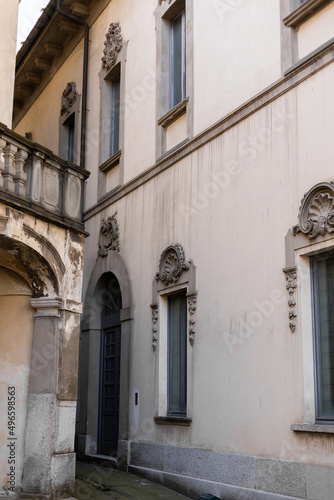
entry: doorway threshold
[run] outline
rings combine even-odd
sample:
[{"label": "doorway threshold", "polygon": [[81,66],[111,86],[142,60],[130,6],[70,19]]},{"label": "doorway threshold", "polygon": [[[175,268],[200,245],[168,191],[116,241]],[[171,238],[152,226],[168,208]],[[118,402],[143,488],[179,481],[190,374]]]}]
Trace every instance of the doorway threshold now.
[{"label": "doorway threshold", "polygon": [[86,452],[86,457],[95,461],[100,465],[107,467],[117,468],[117,457],[105,455],[97,454],[87,454]]}]

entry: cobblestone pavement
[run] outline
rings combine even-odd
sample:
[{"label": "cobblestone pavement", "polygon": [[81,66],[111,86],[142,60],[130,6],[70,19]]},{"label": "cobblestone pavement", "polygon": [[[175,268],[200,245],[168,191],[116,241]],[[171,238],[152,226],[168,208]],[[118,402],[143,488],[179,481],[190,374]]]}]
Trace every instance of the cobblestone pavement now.
[{"label": "cobblestone pavement", "polygon": [[189,500],[189,498],[184,496],[164,487],[141,478],[130,473],[107,468],[92,464],[77,462],[76,477],[77,477],[74,497],[79,500],[121,500],[136,499],[155,500],[159,499],[172,500]]},{"label": "cobblestone pavement", "polygon": [[[105,467],[92,463],[77,462],[76,467],[76,489],[72,497],[65,500],[125,500],[132,499],[155,500],[161,499],[168,500],[190,500],[189,498],[167,488],[127,472],[121,471],[111,468]],[[20,500],[36,500],[32,497],[21,497]],[[1,500],[13,500],[13,497],[1,497]]]}]

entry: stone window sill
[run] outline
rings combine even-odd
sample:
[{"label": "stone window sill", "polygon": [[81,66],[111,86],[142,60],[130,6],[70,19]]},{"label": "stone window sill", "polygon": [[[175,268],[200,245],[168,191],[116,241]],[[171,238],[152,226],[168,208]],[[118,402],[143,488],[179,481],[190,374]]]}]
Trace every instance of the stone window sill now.
[{"label": "stone window sill", "polygon": [[187,417],[167,416],[156,416],[155,418],[154,416],[155,423],[158,425],[173,425],[186,426],[190,426],[192,421],[192,419]]},{"label": "stone window sill", "polygon": [[118,150],[113,156],[107,160],[101,165],[99,166],[99,170],[104,173],[106,173],[108,172],[117,165],[119,164],[121,155],[121,150]]},{"label": "stone window sill", "polygon": [[320,433],[323,434],[334,434],[334,422],[333,425],[329,424],[313,424],[299,423],[291,425],[291,430],[298,432]]},{"label": "stone window sill", "polygon": [[170,110],[158,120],[158,125],[165,127],[167,127],[173,123],[175,120],[181,116],[186,113],[186,109],[189,101],[189,98],[185,98],[184,100],[179,103],[173,108]]},{"label": "stone window sill", "polygon": [[330,0],[308,0],[296,9],[289,15],[283,19],[283,23],[288,27],[297,27],[304,22],[313,15],[319,10],[332,1]]}]

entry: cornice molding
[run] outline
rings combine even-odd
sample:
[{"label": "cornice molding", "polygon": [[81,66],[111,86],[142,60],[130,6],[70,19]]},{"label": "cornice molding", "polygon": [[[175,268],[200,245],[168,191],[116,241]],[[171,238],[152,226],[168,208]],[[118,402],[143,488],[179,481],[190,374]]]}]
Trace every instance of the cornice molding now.
[{"label": "cornice molding", "polygon": [[308,0],[303,4],[296,9],[289,15],[283,19],[283,23],[288,27],[296,27],[307,20],[311,16],[331,2],[333,0]]}]

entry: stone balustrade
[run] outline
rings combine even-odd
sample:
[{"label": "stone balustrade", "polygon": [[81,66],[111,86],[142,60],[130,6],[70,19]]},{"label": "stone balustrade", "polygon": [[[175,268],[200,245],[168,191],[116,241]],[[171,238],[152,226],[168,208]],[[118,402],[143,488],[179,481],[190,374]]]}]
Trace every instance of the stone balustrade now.
[{"label": "stone balustrade", "polygon": [[66,224],[82,224],[84,181],[89,177],[89,172],[70,162],[65,161],[55,155],[49,150],[38,144],[32,142],[13,132],[0,122],[0,197],[11,204],[20,205],[24,208],[46,211],[45,215],[61,221]]}]

